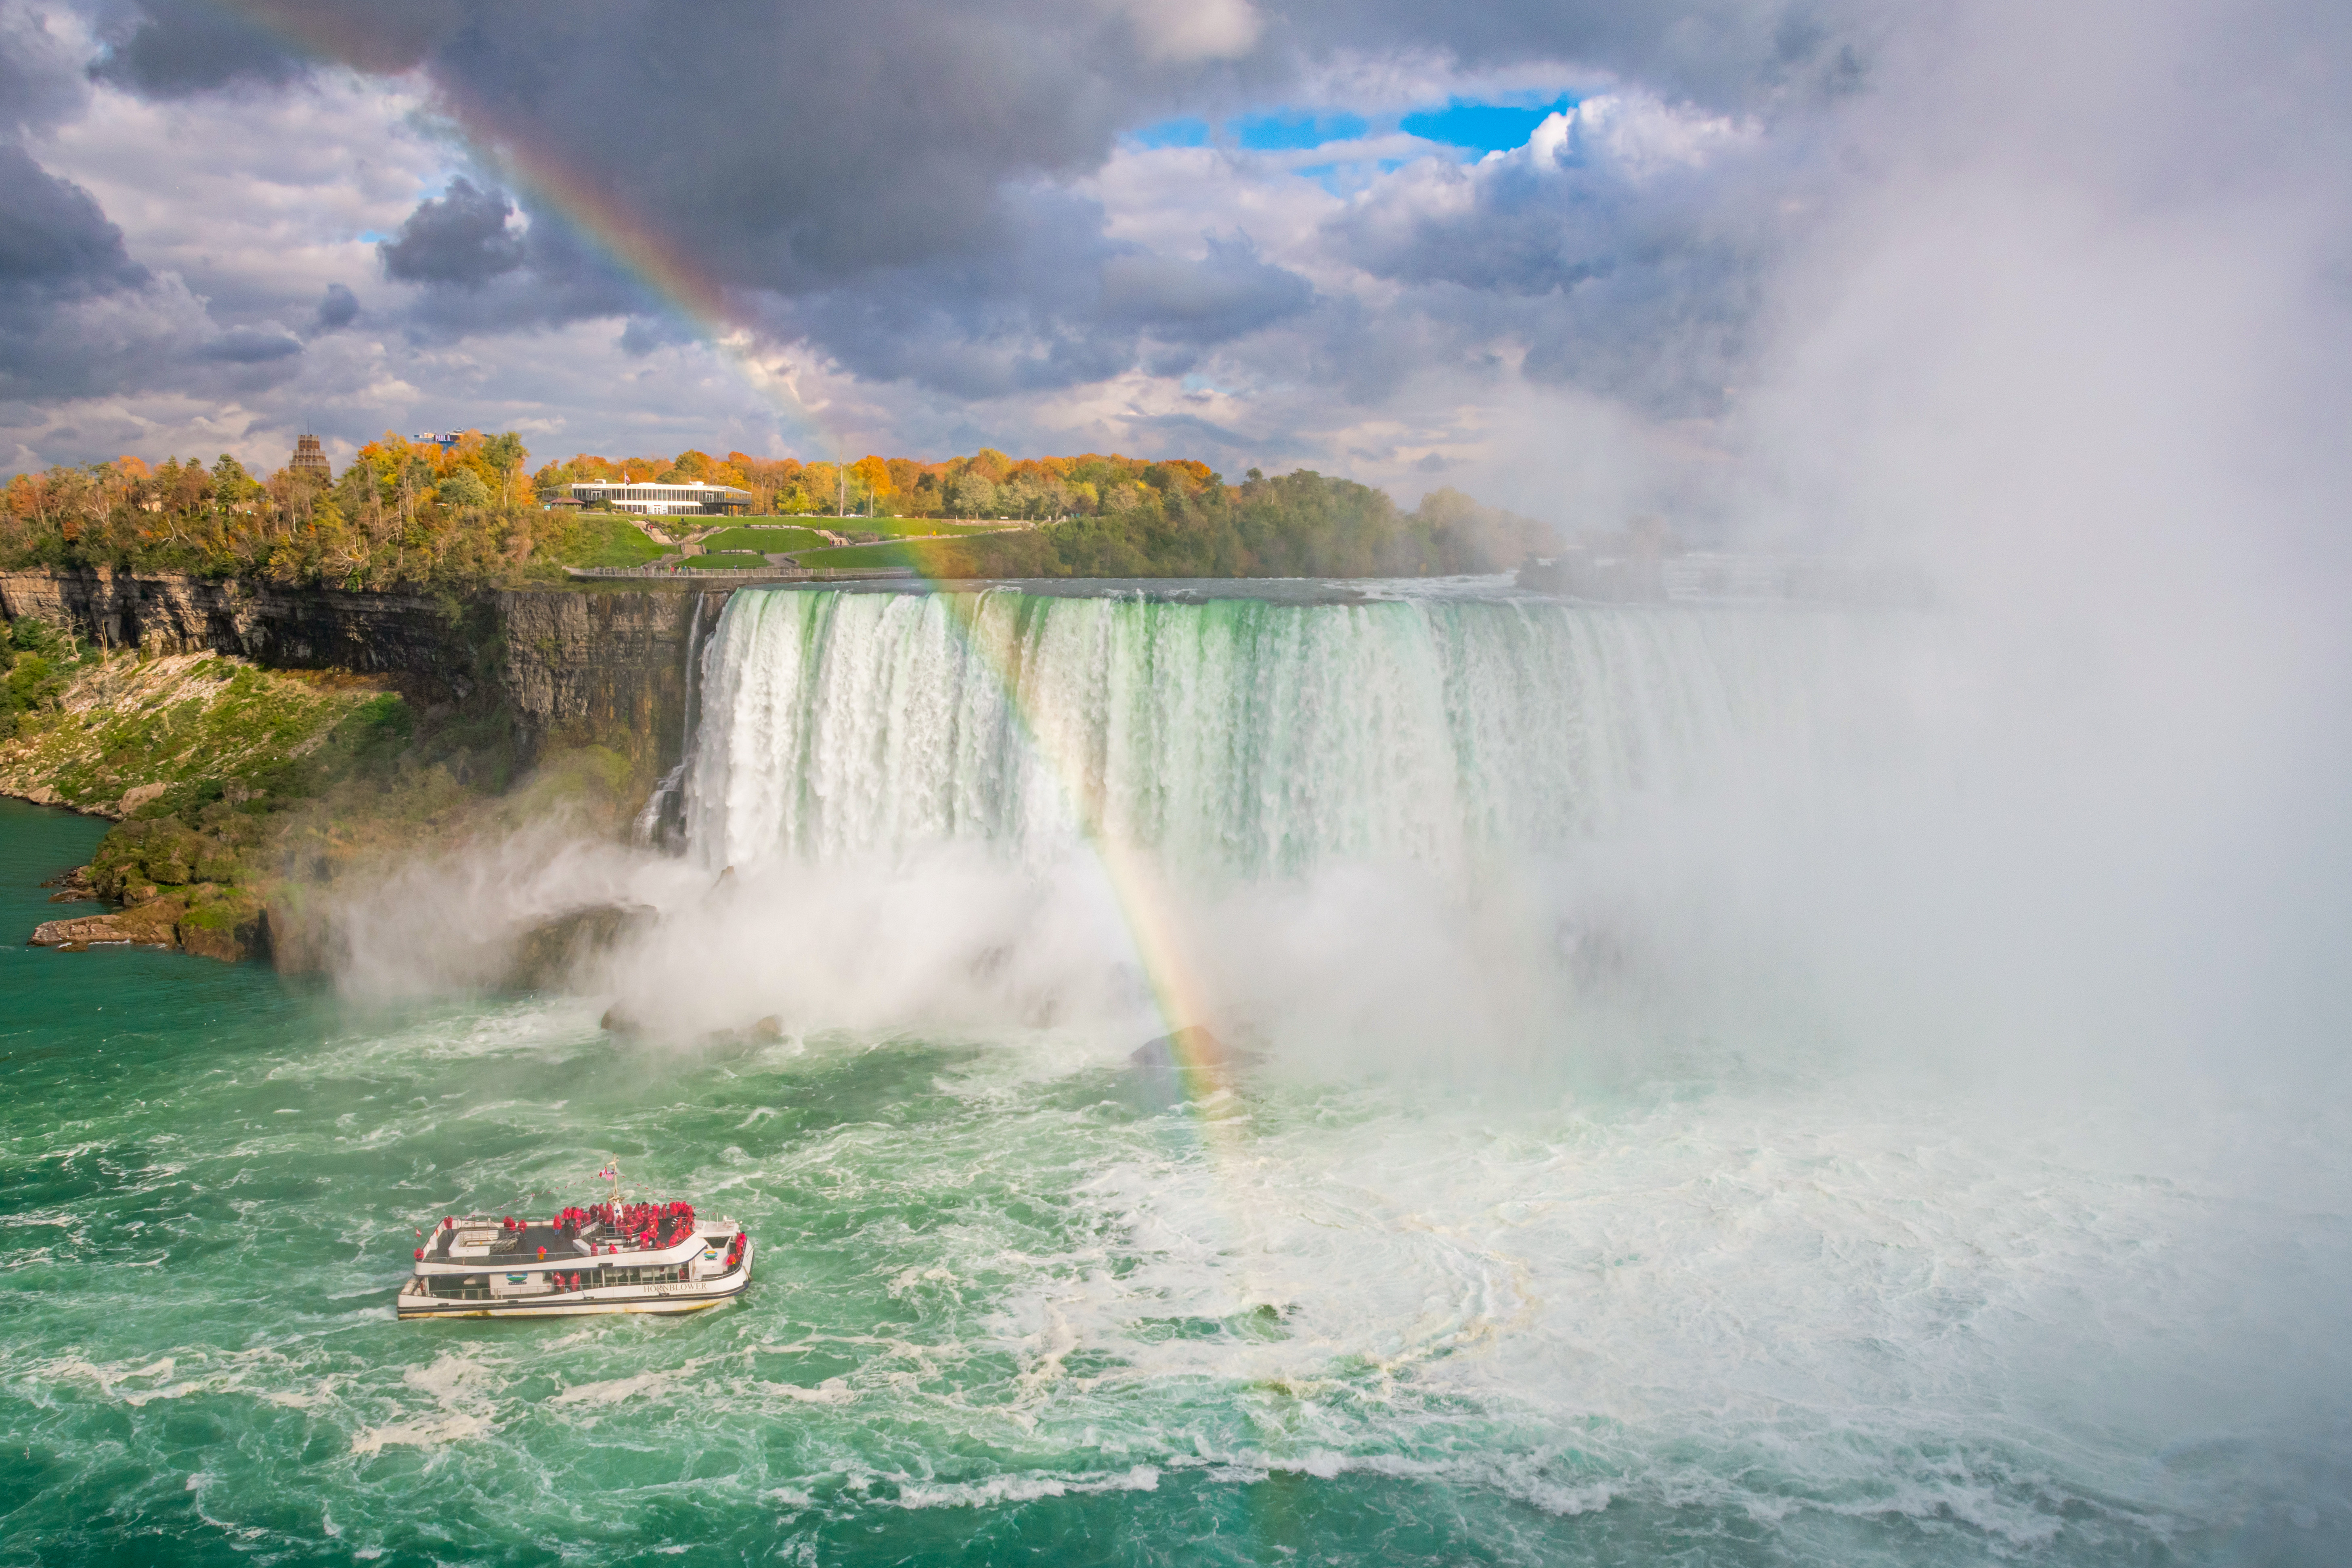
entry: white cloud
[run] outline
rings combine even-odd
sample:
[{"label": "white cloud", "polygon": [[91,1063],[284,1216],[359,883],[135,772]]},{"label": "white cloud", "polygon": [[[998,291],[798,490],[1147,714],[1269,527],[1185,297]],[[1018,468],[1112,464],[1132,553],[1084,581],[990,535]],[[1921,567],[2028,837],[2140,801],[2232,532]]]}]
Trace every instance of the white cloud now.
[{"label": "white cloud", "polygon": [[1580,165],[1604,168],[1628,181],[1641,182],[1670,170],[1701,168],[1720,152],[1759,141],[1762,128],[1753,120],[1737,120],[1690,108],[1672,106],[1642,93],[1613,93],[1589,99],[1565,111],[1552,113],[1538,125],[1522,148],[1488,152],[1481,163],[1522,166],[1542,171]]},{"label": "white cloud", "polygon": [[362,235],[395,230],[422,191],[437,187],[452,167],[454,149],[418,129],[419,99],[409,83],[339,75],[318,78],[291,91],[267,95],[201,96],[158,102],[102,86],[91,95],[87,113],[31,145],[47,168],[88,188],[123,231],[133,257],[152,269],[182,277],[225,325],[267,319],[294,329],[313,312],[330,282],[352,287],[364,304],[383,294],[373,246]]},{"label": "white cloud", "polygon": [[1234,58],[1248,53],[1257,41],[1263,23],[1249,0],[1108,0],[1108,8],[1128,19],[1148,55],[1157,59],[1181,62]]},{"label": "white cloud", "polygon": [[1445,105],[1451,102],[1539,105],[1567,97],[1584,98],[1612,89],[1617,78],[1594,66],[1550,57],[1466,65],[1448,52],[1423,48],[1402,50],[1341,49],[1309,62],[1286,97],[1302,106],[1344,109],[1370,116],[1392,115]]}]

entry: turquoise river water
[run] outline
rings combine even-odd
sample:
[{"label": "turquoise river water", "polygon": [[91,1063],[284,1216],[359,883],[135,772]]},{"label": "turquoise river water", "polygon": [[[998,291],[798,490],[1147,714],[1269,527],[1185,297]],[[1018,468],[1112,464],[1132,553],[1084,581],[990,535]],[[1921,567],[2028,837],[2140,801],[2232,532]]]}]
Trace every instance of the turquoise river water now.
[{"label": "turquoise river water", "polygon": [[[987,1012],[831,1028],[785,1013],[784,1038],[614,1036],[598,1016],[640,971],[575,996],[342,988],[152,951],[42,952],[16,945],[56,908],[36,883],[85,858],[106,824],[4,800],[0,809],[0,1563],[2340,1563],[2349,1546],[2341,1114],[2221,1094],[2123,1105],[1779,1045],[1784,1019],[1651,1038],[1622,1019],[1604,1060],[1575,1071],[1420,1071],[1395,1051],[1358,1071],[1276,1058],[1217,1103],[1164,1107],[1121,1070],[1139,1030],[1112,1009],[987,1023]],[[421,1227],[451,1211],[534,1212],[594,1197],[599,1166],[616,1157],[632,1187],[738,1218],[761,1243],[758,1283],[740,1305],[685,1319],[400,1324],[390,1309]],[[740,724],[709,742],[710,767],[746,768]],[[740,985],[743,953],[713,943],[703,958]],[[805,946],[823,934],[782,926],[761,939]],[[759,630],[730,622],[741,665]]]}]

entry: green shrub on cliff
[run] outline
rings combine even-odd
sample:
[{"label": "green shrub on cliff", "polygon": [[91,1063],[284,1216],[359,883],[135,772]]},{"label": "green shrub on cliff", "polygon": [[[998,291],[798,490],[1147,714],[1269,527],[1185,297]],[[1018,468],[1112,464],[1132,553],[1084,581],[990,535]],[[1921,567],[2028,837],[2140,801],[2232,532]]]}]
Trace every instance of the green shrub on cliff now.
[{"label": "green shrub on cliff", "polygon": [[430,842],[508,788],[517,774],[514,733],[500,709],[416,708],[402,696],[339,675],[263,671],[232,659],[195,654],[148,659],[121,653],[76,671],[64,692],[64,709],[33,716],[26,732],[0,744],[0,789],[124,817],[99,845],[88,875],[97,894],[123,903],[151,936],[226,958],[257,951],[265,904],[272,910],[269,941],[315,941],[320,894],[353,865]]},{"label": "green shrub on cliff", "polygon": [[193,886],[249,886],[266,875],[268,818],[348,779],[387,774],[414,744],[415,720],[404,698],[336,676],[262,671],[226,658],[192,654],[149,660],[121,653],[82,663],[64,686],[62,710],[24,716],[19,733],[0,743],[0,787],[18,794],[126,819],[102,843],[93,874],[105,894],[134,903]]},{"label": "green shrub on cliff", "polygon": [[[240,862],[231,843],[201,833],[174,817],[122,823],[110,831],[92,857],[88,873],[92,887],[107,899],[133,903],[180,890],[201,880],[236,883]],[[200,868],[215,873],[208,878],[200,876]]]},{"label": "green shrub on cliff", "polygon": [[56,706],[69,670],[79,662],[77,651],[68,641],[46,624],[30,617],[20,617],[0,631],[0,741],[14,736],[28,716]]}]

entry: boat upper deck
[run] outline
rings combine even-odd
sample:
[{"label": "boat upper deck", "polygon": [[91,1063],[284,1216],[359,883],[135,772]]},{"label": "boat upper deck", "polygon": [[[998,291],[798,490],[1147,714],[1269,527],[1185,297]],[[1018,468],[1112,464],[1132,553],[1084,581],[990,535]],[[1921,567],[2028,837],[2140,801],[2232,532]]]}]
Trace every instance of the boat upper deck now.
[{"label": "boat upper deck", "polygon": [[707,1248],[722,1244],[736,1229],[730,1220],[698,1221],[688,1205],[574,1207],[543,1222],[508,1217],[446,1217],[417,1253],[418,1272],[438,1271],[438,1268],[521,1270],[561,1265],[596,1257],[624,1257],[645,1263],[681,1260]]}]

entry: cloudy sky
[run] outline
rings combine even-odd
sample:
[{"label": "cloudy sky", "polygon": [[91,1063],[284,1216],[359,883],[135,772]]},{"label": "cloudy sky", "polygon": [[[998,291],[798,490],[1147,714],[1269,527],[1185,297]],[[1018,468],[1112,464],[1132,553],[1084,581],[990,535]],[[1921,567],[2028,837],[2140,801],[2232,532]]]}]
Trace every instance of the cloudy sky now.
[{"label": "cloudy sky", "polygon": [[2053,374],[2070,398],[2143,397],[2149,376],[2242,373],[2243,331],[2317,356],[2347,293],[2344,8],[2289,4],[1868,5],[1856,0],[874,0],[854,7],[772,0],[90,0],[0,5],[0,466],[224,451],[274,467],[305,427],[339,456],[384,429],[518,428],[538,457],[707,446],[806,456],[1097,450],[1202,457],[1227,473],[1306,465],[1388,486],[1408,503],[1437,483],[1578,522],[1662,507],[1685,518],[1877,504],[1835,478],[1862,440],[1933,470],[1956,427],[2031,438]]}]

